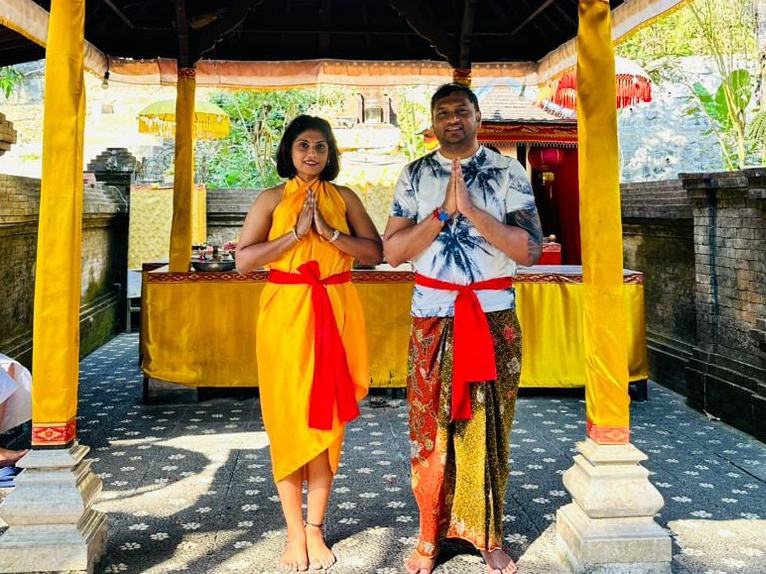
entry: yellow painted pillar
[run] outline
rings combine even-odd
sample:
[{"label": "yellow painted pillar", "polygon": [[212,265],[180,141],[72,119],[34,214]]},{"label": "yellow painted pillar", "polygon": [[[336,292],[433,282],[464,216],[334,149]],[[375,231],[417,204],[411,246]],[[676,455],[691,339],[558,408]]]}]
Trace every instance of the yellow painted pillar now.
[{"label": "yellow painted pillar", "polygon": [[610,4],[605,0],[579,0],[579,13],[577,75],[577,94],[580,212],[584,291],[584,340],[586,360],[586,402],[587,436],[599,444],[627,444],[630,439],[627,350],[627,325],[623,279],[623,256],[619,177],[615,66],[611,30]]},{"label": "yellow painted pillar", "polygon": [[170,243],[169,270],[173,272],[184,272],[189,271],[191,257],[194,172],[194,140],[193,131],[195,108],[195,94],[196,84],[194,68],[179,68],[178,75],[176,106],[175,159],[173,214]]},{"label": "yellow painted pillar", "polygon": [[85,106],[85,91],[83,75],[85,1],[81,0],[55,0],[51,8],[46,55],[41,193],[35,281],[33,336],[32,447],[63,446],[74,442],[76,434],[77,394],[79,362],[79,315],[81,296],[81,256],[83,193],[83,149]]}]

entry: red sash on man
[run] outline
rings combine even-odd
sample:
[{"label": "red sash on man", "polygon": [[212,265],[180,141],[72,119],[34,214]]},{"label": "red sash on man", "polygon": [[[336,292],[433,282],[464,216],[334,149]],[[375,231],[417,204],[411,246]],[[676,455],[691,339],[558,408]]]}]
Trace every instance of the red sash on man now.
[{"label": "red sash on man", "polygon": [[500,290],[509,289],[513,284],[512,277],[504,277],[462,285],[446,282],[415,273],[415,283],[425,287],[458,292],[454,308],[453,337],[453,370],[451,420],[472,419],[472,411],[469,388],[470,382],[483,382],[497,379],[497,372],[493,342],[486,316],[475,292],[481,290]]},{"label": "red sash on man", "polygon": [[300,265],[296,274],[273,269],[269,271],[268,281],[277,284],[307,284],[311,286],[312,301],[315,318],[314,369],[309,408],[309,427],[320,430],[331,430],[334,407],[337,402],[340,422],[348,422],[356,418],[360,412],[354,393],[353,384],[344,348],[326,286],[345,283],[351,280],[350,270],[321,279],[318,261],[313,260]]}]

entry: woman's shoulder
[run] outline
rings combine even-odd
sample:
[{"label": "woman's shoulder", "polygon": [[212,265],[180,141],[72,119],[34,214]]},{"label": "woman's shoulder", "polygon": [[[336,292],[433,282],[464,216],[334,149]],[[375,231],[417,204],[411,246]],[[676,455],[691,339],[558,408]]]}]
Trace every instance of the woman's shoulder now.
[{"label": "woman's shoulder", "polygon": [[346,205],[346,206],[355,205],[362,205],[362,201],[359,195],[353,190],[349,187],[341,185],[335,185],[336,189]]},{"label": "woman's shoulder", "polygon": [[358,197],[356,193],[349,187],[344,185],[333,184],[336,189],[337,189],[339,193],[344,199],[348,197]]},{"label": "woman's shoulder", "polygon": [[271,188],[262,190],[257,196],[256,201],[272,203],[278,203],[284,195],[285,184],[283,183],[279,185]]},{"label": "woman's shoulder", "polygon": [[281,196],[284,192],[285,186],[285,182],[273,187],[262,190],[260,194],[265,194],[266,196],[273,195],[277,195]]}]

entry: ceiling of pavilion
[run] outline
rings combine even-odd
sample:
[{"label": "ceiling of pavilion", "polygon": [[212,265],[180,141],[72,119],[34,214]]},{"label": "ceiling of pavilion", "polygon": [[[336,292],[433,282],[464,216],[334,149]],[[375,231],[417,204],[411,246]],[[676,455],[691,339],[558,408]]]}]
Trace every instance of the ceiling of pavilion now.
[{"label": "ceiling of pavilion", "polygon": [[[107,56],[140,59],[170,58],[195,62],[200,59],[247,61],[277,61],[327,59],[384,61],[415,60],[447,61],[454,68],[465,68],[476,62],[537,62],[550,52],[576,36],[578,0],[184,0],[86,0],[85,39]],[[0,26],[0,66],[44,58],[44,49],[11,29]],[[13,0],[34,3],[49,11],[51,0]],[[610,0],[612,10],[632,0]],[[189,42],[179,42],[179,31]]]}]

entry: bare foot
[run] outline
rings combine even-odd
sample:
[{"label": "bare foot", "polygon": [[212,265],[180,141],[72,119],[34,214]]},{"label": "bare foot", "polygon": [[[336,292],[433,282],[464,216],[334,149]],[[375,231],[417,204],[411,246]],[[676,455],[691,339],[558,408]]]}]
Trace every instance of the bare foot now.
[{"label": "bare foot", "polygon": [[306,543],[310,568],[313,570],[326,569],[330,567],[336,562],[336,558],[332,551],[326,545],[323,534],[322,526],[306,523]]},{"label": "bare foot", "polygon": [[304,571],[308,570],[308,559],[306,543],[306,533],[302,528],[293,532],[288,530],[286,543],[284,551],[280,559],[280,565],[284,570],[291,571]]},{"label": "bare foot", "polygon": [[424,556],[415,549],[405,561],[405,568],[409,574],[431,574],[435,567],[438,551],[432,557]]},{"label": "bare foot", "polygon": [[517,570],[517,566],[503,550],[498,548],[490,552],[483,550],[481,552],[487,566],[487,570],[489,574],[514,574]]},{"label": "bare foot", "polygon": [[12,466],[25,455],[30,451],[28,449],[22,450],[12,450],[0,448],[0,467]]}]

